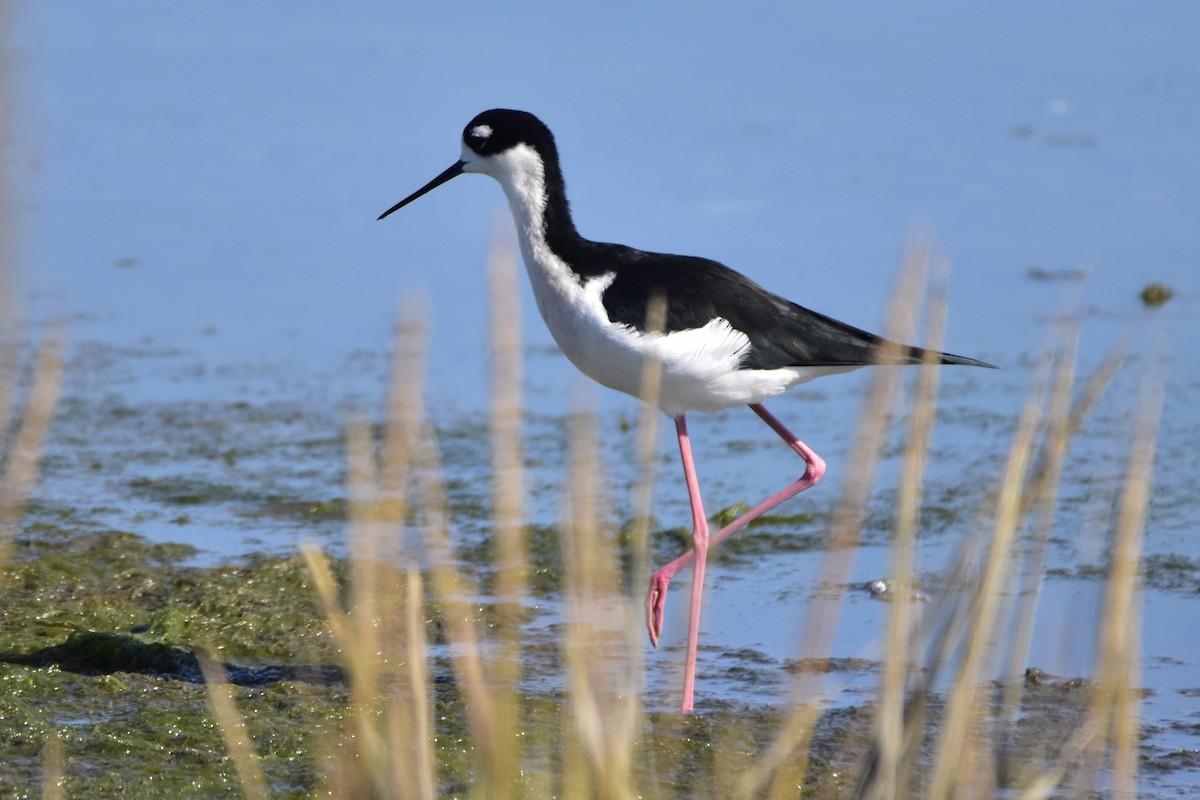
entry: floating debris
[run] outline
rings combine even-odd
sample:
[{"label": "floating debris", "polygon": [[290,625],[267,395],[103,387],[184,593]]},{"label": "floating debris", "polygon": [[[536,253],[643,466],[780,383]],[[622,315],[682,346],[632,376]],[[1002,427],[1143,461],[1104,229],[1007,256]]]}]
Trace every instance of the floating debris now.
[{"label": "floating debris", "polygon": [[[892,601],[895,597],[896,593],[894,584],[884,579],[879,579],[866,585],[866,589],[873,599],[888,602]],[[923,602],[928,599],[923,593],[916,589],[911,589],[909,593],[910,600]]]},{"label": "floating debris", "polygon": [[1152,282],[1143,289],[1140,295],[1143,304],[1148,307],[1159,307],[1168,301],[1174,295],[1174,291],[1165,285],[1157,282]]}]

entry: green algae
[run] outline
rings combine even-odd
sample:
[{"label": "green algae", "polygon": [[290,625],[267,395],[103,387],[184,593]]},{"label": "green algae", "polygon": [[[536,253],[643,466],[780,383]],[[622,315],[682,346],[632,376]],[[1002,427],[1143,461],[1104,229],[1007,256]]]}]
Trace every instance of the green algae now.
[{"label": "green algae", "polygon": [[[302,566],[294,559],[260,559],[215,569],[178,566],[189,554],[187,548],[163,548],[132,534],[114,531],[70,537],[57,530],[51,536],[19,539],[0,580],[0,745],[9,768],[0,772],[0,796],[20,796],[40,785],[41,749],[48,736],[60,739],[66,757],[65,796],[221,796],[236,791],[237,783],[196,667],[195,650],[210,647],[227,659],[240,658],[257,668],[336,664],[336,656]],[[317,779],[321,741],[337,734],[343,714],[345,688],[336,681],[297,681],[294,668],[252,687],[238,688],[237,697],[272,785],[283,796],[309,794]]]},{"label": "green algae", "polygon": [[[1147,587],[1162,591],[1185,595],[1200,595],[1200,559],[1176,553],[1151,553],[1142,558],[1141,577]],[[1101,582],[1107,580],[1109,573],[1109,566],[1101,564],[1079,564],[1071,568],[1051,568],[1046,571],[1047,576],[1062,579]]]},{"label": "green algae", "polygon": [[1200,594],[1200,559],[1180,554],[1150,554],[1145,557],[1142,566],[1144,579],[1147,585],[1157,589],[1191,595]]}]

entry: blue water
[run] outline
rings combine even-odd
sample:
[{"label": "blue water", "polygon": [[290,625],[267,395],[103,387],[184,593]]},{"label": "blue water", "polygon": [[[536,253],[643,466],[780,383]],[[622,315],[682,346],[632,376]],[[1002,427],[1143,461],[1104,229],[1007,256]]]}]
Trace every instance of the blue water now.
[{"label": "blue water", "polygon": [[[477,112],[495,105],[533,110],[556,131],[579,229],[592,238],[717,258],[800,303],[864,327],[879,328],[901,254],[914,233],[926,233],[953,263],[946,348],[999,364],[1003,372],[947,371],[931,484],[986,495],[1052,319],[1071,309],[1081,315],[1080,371],[1091,370],[1115,342],[1131,346],[1131,363],[1085,433],[1052,566],[1103,563],[1103,528],[1145,364],[1164,358],[1167,393],[1147,551],[1197,557],[1200,422],[1192,399],[1199,388],[1200,164],[1200,6],[1185,3],[921,4],[613,3],[591,10],[556,4],[237,3],[108,5],[41,0],[18,7],[12,32],[19,125],[9,161],[18,176],[24,306],[35,322],[69,317],[73,342],[141,357],[73,380],[68,395],[126,402],[299,401],[332,433],[356,410],[381,417],[387,350],[399,306],[422,303],[432,323],[427,395],[437,419],[449,423],[485,412],[488,395],[486,252],[494,237],[512,238],[502,194],[487,178],[462,177],[380,224],[374,217],[457,159],[461,127]],[[705,641],[720,649],[753,646],[779,659],[790,655],[815,557],[797,554],[774,561],[778,584],[736,567],[714,570]],[[692,420],[701,472],[712,509],[775,487],[792,464],[748,411]],[[1172,620],[1197,617],[1196,597],[1148,589],[1144,682],[1159,692],[1146,708],[1151,720],[1196,720],[1200,651]],[[836,495],[867,377],[837,377],[776,401],[771,407],[830,462],[830,477],[804,502],[827,511]],[[527,405],[533,414],[562,415],[583,382],[553,347],[523,283]],[[130,512],[124,523],[153,538],[190,540],[222,558],[264,546],[291,546],[292,526],[246,531],[210,518],[183,527]],[[1059,675],[1087,672],[1087,649],[1061,646],[1071,619],[1097,613],[1095,584],[1052,580],[1046,589],[1063,615],[1044,618],[1036,650]],[[618,505],[626,501],[631,437],[616,425],[638,411],[631,399],[596,391]],[[837,645],[841,655],[870,655],[887,607],[856,597]],[[668,434],[660,436],[660,520],[688,519]],[[868,581],[887,573],[886,549],[866,547],[851,579]],[[1137,295],[1152,280],[1177,293],[1162,309],[1144,310]],[[337,496],[340,464],[295,476]],[[679,643],[684,575],[672,598],[667,645]],[[558,514],[554,492],[538,492],[531,514],[547,522]],[[960,532],[950,531],[923,554],[935,570]],[[1084,280],[1034,280],[1029,271],[1086,273]],[[561,474],[552,463],[530,480],[552,488]],[[1173,733],[1167,745],[1196,750],[1195,738]]]}]

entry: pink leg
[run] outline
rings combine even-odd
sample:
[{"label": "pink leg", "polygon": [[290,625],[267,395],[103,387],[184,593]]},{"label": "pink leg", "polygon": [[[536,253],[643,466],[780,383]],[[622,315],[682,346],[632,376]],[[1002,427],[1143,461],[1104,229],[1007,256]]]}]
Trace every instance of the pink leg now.
[{"label": "pink leg", "polygon": [[[662,567],[652,575],[645,605],[647,628],[652,645],[657,646],[663,626],[666,595],[669,582],[682,569],[696,559],[696,576],[693,583],[693,600],[692,617],[690,621],[688,666],[685,676],[684,711],[690,711],[694,679],[695,649],[698,622],[700,593],[708,546],[716,544],[783,502],[817,483],[825,472],[826,466],[824,460],[802,442],[759,403],[749,406],[806,462],[806,470],[798,480],[748,511],[711,536],[706,536],[702,553],[693,532],[694,548]],[[676,422],[692,506],[694,531],[699,529],[702,522],[707,533],[707,524],[703,519],[703,510],[682,415]]]},{"label": "pink leg", "polygon": [[698,638],[706,560],[709,541],[709,529],[703,506],[684,415],[680,415],[675,420],[681,458],[692,511],[693,523],[693,549],[695,564],[692,584],[682,706],[683,713],[690,713],[693,708],[694,688],[698,646]]}]

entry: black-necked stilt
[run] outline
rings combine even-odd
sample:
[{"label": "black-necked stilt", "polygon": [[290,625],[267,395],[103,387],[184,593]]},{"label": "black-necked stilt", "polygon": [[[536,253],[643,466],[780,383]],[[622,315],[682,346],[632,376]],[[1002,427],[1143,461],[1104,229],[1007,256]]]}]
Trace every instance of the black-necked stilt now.
[{"label": "black-necked stilt", "polygon": [[[708,547],[815,483],[825,472],[825,462],[762,406],[764,400],[811,379],[878,363],[915,364],[927,354],[920,348],[892,344],[875,335],[804,308],[766,290],[723,264],[701,258],[646,252],[622,245],[593,242],[579,235],[571,217],[555,141],[549,129],[535,116],[522,111],[495,109],[478,114],[463,130],[461,160],[380,216],[380,220],[461,173],[484,173],[498,180],[508,197],[538,308],[560,348],[580,370],[603,385],[639,397],[645,358],[656,358],[662,367],[657,405],[674,420],[692,514],[694,548],[654,572],[645,604],[649,640],[656,646],[661,633],[668,582],[685,566],[694,563],[682,709],[692,711],[703,581]],[[747,404],[806,462],[804,476],[710,536],[684,418],[687,411],[714,411]],[[648,330],[647,315],[656,296],[665,299],[665,321],[657,330]],[[992,367],[975,359],[937,353],[940,363]]]}]

